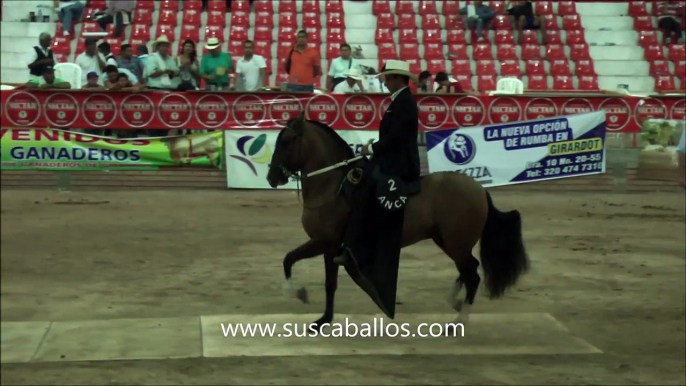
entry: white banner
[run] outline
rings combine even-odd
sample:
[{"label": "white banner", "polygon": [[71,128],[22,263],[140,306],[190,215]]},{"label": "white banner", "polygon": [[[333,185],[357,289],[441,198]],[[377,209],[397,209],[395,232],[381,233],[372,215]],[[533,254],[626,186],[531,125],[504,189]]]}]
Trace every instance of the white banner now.
[{"label": "white banner", "polygon": [[553,117],[521,122],[427,132],[427,153],[430,172],[455,171],[469,175],[487,187],[515,184],[593,174],[605,173],[605,139],[606,125],[605,110],[592,113]]},{"label": "white banner", "polygon": [[[272,189],[266,179],[268,171],[268,166],[271,161],[279,131],[275,130],[248,130],[244,131],[226,130],[225,135],[227,183],[229,188],[264,189]],[[349,143],[356,155],[360,154],[362,145],[367,143],[369,139],[378,139],[378,131],[339,130],[338,134]],[[292,181],[277,189],[297,189],[296,183]]]}]

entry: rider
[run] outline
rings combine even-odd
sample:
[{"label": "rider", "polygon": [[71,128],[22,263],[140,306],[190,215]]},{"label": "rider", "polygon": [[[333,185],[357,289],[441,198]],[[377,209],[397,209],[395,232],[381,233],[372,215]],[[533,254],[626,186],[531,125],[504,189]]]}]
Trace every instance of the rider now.
[{"label": "rider", "polygon": [[[399,179],[407,184],[420,179],[420,163],[418,145],[418,110],[417,103],[409,87],[410,80],[417,82],[417,78],[409,71],[410,67],[408,62],[396,60],[389,60],[379,74],[385,76],[385,85],[391,93],[391,103],[380,122],[379,133],[379,140],[372,144],[365,144],[361,151],[361,155],[371,155],[372,158],[367,170],[371,173],[376,167],[381,174]],[[356,257],[352,252],[352,245],[347,245],[351,241],[359,238],[360,224],[364,221],[365,203],[369,201],[376,187],[372,178],[365,178],[364,183],[356,191],[353,199],[352,212],[344,241],[344,253],[335,259],[338,264],[353,262],[356,269],[364,275],[365,268],[373,264],[361,255]],[[366,290],[373,298],[376,291],[370,292],[370,283],[366,283]]]}]

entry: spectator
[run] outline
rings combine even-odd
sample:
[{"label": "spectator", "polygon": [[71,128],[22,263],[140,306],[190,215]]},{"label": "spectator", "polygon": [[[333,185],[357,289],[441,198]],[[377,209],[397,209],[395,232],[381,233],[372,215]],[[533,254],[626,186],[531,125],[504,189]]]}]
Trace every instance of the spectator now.
[{"label": "spectator", "polygon": [[516,6],[512,6],[512,2],[511,0],[507,11],[512,17],[519,36],[520,44],[522,37],[522,30],[541,30],[543,38],[543,44],[545,44],[545,36],[543,33],[543,26],[541,18],[535,14],[533,5],[531,1],[519,1]]},{"label": "spectator", "polygon": [[314,81],[315,77],[321,75],[321,61],[319,52],[319,48],[308,47],[308,34],[304,29],[297,32],[297,42],[294,48],[290,52],[285,61],[285,69],[289,77],[287,90],[290,92],[314,92]]},{"label": "spectator", "polygon": [[351,46],[344,42],[340,47],[340,56],[332,60],[330,69],[326,81],[326,90],[329,91],[334,90],[336,86],[346,80],[346,75],[350,69],[356,69],[361,70],[358,62],[351,57]]},{"label": "spectator", "polygon": [[84,9],[84,4],[77,0],[53,0],[54,7],[59,19],[62,23],[63,29],[63,36],[68,37],[70,36],[72,27],[72,22],[74,19],[77,23],[80,19]]},{"label": "spectator", "polygon": [[221,44],[218,38],[208,38],[205,48],[209,51],[202,57],[200,69],[201,76],[205,79],[206,85],[206,90],[217,91],[232,89],[231,82],[229,75],[234,73],[234,66],[231,57],[228,53],[221,51]]},{"label": "spectator", "polygon": [[267,66],[264,57],[254,54],[254,43],[250,40],[246,40],[244,43],[244,56],[238,59],[236,72],[239,75],[237,88],[241,91],[254,91],[258,90],[267,84],[267,77],[266,70]]},{"label": "spectator", "polygon": [[362,83],[363,78],[360,70],[356,68],[352,68],[347,71],[346,77],[344,81],[339,83],[335,86],[333,90],[333,94],[342,94],[356,92],[363,92],[364,90]]},{"label": "spectator", "polygon": [[432,74],[428,71],[422,71],[419,76],[418,83],[418,91],[421,93],[426,93],[430,92],[429,83],[431,79]]},{"label": "spectator", "polygon": [[488,28],[490,22],[494,19],[496,14],[495,11],[481,1],[474,1],[474,14],[469,14],[469,6],[464,7],[459,10],[459,15],[466,15],[465,24],[470,28],[476,28],[478,40],[478,42],[483,41],[483,32],[484,28]]},{"label": "spectator", "polygon": [[118,64],[116,58],[112,52],[109,43],[105,42],[104,42],[98,45],[98,51],[105,57],[105,61],[106,65],[110,65],[117,66]]},{"label": "spectator", "polygon": [[43,69],[42,76],[31,79],[24,85],[19,88],[30,88],[53,89],[70,89],[71,87],[70,83],[60,78],[55,77],[54,70],[52,66],[45,66]]},{"label": "spectator", "polygon": [[97,91],[106,90],[106,88],[102,86],[99,82],[99,76],[94,72],[89,72],[87,75],[87,82],[86,84],[82,86],[82,89],[94,91]]},{"label": "spectator", "polygon": [[[379,74],[371,79],[368,86],[367,91],[369,93],[388,93],[390,92],[384,83],[385,79],[383,74]],[[377,74],[374,68],[369,67],[367,71],[367,76],[373,76]]]},{"label": "spectator", "polygon": [[137,48],[138,59],[140,60],[143,67],[144,68],[145,68],[147,59],[149,54],[147,46],[143,45]]},{"label": "spectator", "polygon": [[435,75],[434,82],[435,93],[465,93],[459,81],[453,78],[448,76],[445,72],[440,72]]},{"label": "spectator", "polygon": [[106,66],[105,61],[106,63],[105,56],[101,53],[97,52],[96,45],[97,40],[93,38],[85,38],[85,51],[76,58],[75,63],[81,67],[82,71],[82,83],[87,83],[87,74],[94,71],[99,77],[103,72]]},{"label": "spectator", "polygon": [[138,85],[143,83],[138,82],[134,74],[128,70],[123,68],[118,68],[112,65],[108,65],[105,69],[104,73],[100,76],[98,81],[100,85],[104,85],[108,89],[116,89],[120,73],[126,75],[128,80],[130,81],[132,85]]},{"label": "spectator", "polygon": [[[664,42],[666,43],[669,38],[671,43],[676,45],[682,37],[682,31],[683,29],[678,16],[684,17],[684,8],[685,6],[683,2],[663,1],[658,4],[658,27],[664,30]],[[673,34],[676,39],[671,39]]]},{"label": "spectator", "polygon": [[132,19],[131,16],[136,4],[136,0],[109,0],[109,6],[106,12],[106,15],[97,19],[98,22],[103,30],[106,30],[107,25],[114,22],[115,26],[114,37],[121,37],[124,25],[129,25]]},{"label": "spectator", "polygon": [[39,45],[32,47],[28,55],[27,64],[30,74],[29,78],[41,77],[43,73],[44,68],[48,66],[54,66],[57,62],[50,47],[51,43],[51,35],[44,32],[39,35]]},{"label": "spectator", "polygon": [[143,77],[144,65],[140,59],[140,58],[133,55],[133,49],[130,44],[122,44],[120,55],[117,59],[117,67],[124,69],[126,69],[132,73],[139,82],[143,82]]},{"label": "spectator", "polygon": [[148,87],[152,89],[169,90],[174,90],[178,87],[179,81],[178,75],[179,70],[175,60],[169,53],[170,42],[164,34],[153,43],[153,50],[155,51],[148,59],[145,68],[145,75]]},{"label": "spectator", "polygon": [[200,83],[200,67],[194,42],[190,40],[185,40],[182,46],[182,50],[181,54],[177,59],[177,64],[180,70],[179,74],[181,85],[180,83],[178,91],[197,90]]}]

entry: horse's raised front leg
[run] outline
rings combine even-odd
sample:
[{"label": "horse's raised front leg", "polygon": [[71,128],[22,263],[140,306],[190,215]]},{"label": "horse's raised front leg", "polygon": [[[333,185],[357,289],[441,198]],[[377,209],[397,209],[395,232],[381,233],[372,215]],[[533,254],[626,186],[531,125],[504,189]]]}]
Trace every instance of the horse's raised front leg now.
[{"label": "horse's raised front leg", "polygon": [[339,266],[334,261],[335,254],[326,253],[324,256],[325,266],[325,280],[326,302],[326,307],[323,316],[314,322],[310,327],[319,331],[323,325],[332,322],[334,313],[334,300],[337,287],[338,270]]},{"label": "horse's raised front leg", "polygon": [[301,260],[311,258],[323,254],[326,249],[326,243],[312,239],[304,244],[286,254],[283,263],[285,279],[284,286],[284,290],[286,293],[299,299],[304,303],[308,302],[307,290],[302,286],[296,284],[292,279],[292,266],[297,262]]}]

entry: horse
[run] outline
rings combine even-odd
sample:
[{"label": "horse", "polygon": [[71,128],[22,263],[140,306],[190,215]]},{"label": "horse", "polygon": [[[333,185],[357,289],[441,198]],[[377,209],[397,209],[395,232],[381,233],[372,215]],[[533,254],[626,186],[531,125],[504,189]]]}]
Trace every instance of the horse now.
[{"label": "horse", "polygon": [[[481,279],[477,270],[479,262],[471,251],[480,240],[480,261],[485,274],[484,283],[492,299],[500,298],[529,268],[529,261],[521,234],[521,217],[518,211],[501,212],[494,205],[490,195],[483,186],[467,175],[457,172],[441,172],[422,176],[420,194],[409,197],[405,209],[405,219],[402,232],[402,248],[430,238],[454,263],[459,274],[451,286],[447,299],[450,306],[458,312],[457,321],[464,324],[468,322]],[[324,314],[310,325],[310,329],[320,329],[334,319],[334,303],[339,266],[334,260],[339,252],[352,203],[341,192],[342,183],[354,165],[345,163],[355,156],[350,146],[331,127],[314,120],[305,120],[302,112],[297,118],[290,120],[278,135],[267,176],[268,183],[273,189],[287,184],[292,177],[301,181],[303,208],[301,223],[310,240],[285,255],[283,265],[285,279],[284,290],[304,303],[308,302],[307,290],[294,282],[292,268],[297,261],[324,255],[326,304]],[[359,284],[354,271],[343,265],[347,272]],[[463,300],[458,296],[464,286],[466,294]],[[321,171],[317,175],[307,176],[314,171]],[[323,168],[333,169],[321,174]],[[341,167],[332,166],[341,163]]]}]

